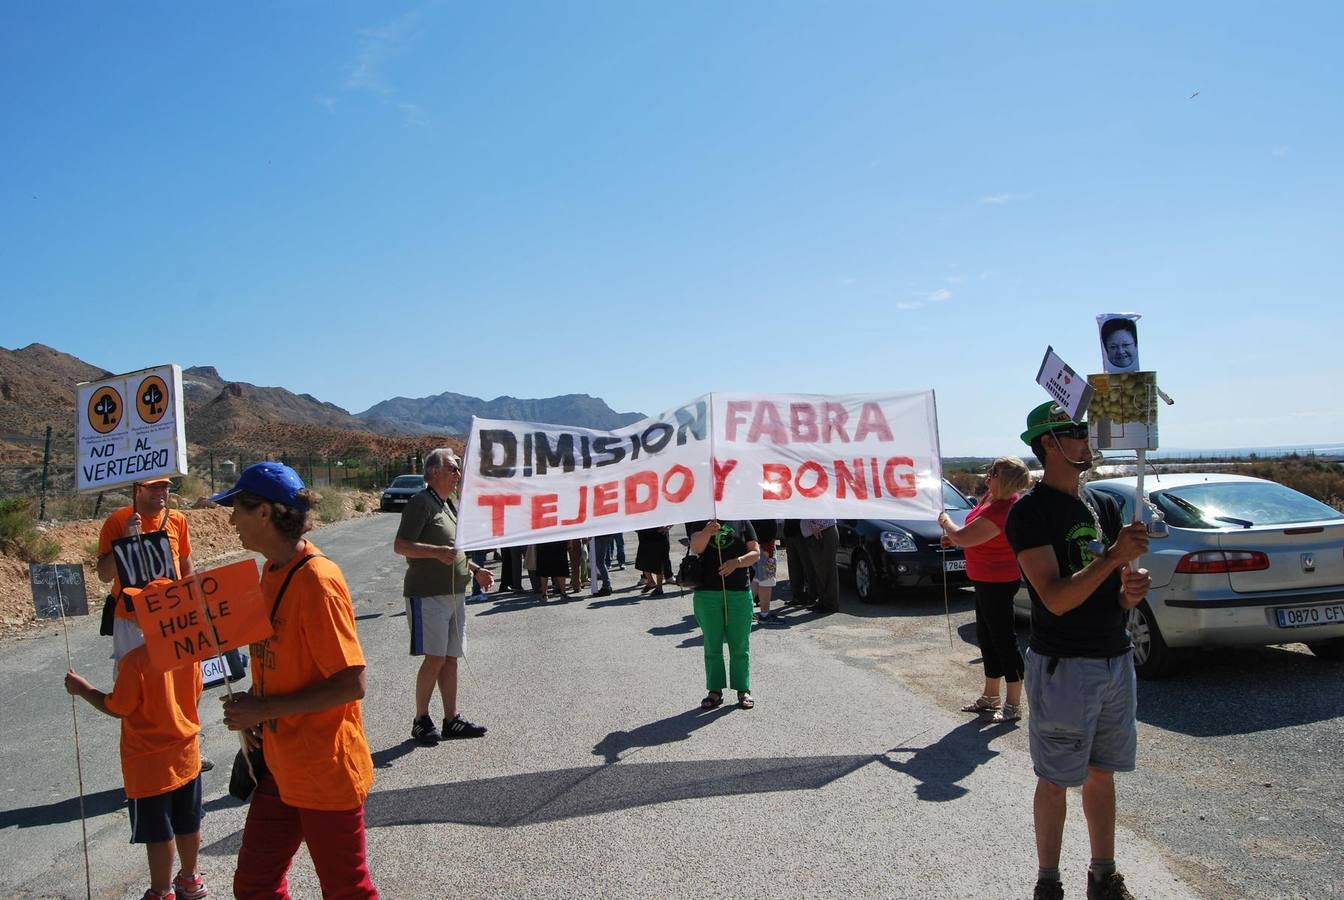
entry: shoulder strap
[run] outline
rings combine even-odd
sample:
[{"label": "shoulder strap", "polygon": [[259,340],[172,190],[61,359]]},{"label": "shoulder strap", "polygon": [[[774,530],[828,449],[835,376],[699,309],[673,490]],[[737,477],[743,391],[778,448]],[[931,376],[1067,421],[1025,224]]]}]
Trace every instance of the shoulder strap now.
[{"label": "shoulder strap", "polygon": [[286,591],[294,575],[312,559],[319,554],[308,554],[297,563],[286,576],[275,599],[270,615],[270,621],[274,627],[275,615]]}]

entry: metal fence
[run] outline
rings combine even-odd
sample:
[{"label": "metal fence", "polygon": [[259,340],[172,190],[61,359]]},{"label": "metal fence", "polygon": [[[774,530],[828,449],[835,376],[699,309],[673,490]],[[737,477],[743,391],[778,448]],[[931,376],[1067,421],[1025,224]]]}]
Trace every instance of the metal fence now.
[{"label": "metal fence", "polygon": [[[34,515],[41,519],[71,519],[96,517],[131,501],[128,487],[99,492],[78,492],[75,488],[75,461],[72,435],[52,435],[49,428],[45,435],[0,433],[0,441],[15,448],[0,458],[0,498],[23,498],[32,502]],[[178,481],[177,491],[190,500],[228,488],[247,465],[264,460],[277,460],[293,467],[311,488],[333,487],[356,490],[376,490],[389,484],[398,474],[422,473],[422,456],[420,452],[401,457],[358,456],[337,458],[326,454],[270,452],[225,447],[188,453],[188,474]]]}]

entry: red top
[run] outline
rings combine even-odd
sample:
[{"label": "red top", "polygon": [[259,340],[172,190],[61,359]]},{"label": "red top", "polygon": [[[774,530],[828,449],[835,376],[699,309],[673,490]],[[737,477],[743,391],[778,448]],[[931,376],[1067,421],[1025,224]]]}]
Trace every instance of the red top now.
[{"label": "red top", "polygon": [[1013,502],[1017,499],[1015,495],[1008,499],[987,502],[983,500],[965,518],[966,525],[981,517],[986,518],[998,527],[998,533],[988,541],[964,548],[967,562],[967,575],[973,581],[992,583],[1013,582],[1021,577],[1016,557],[1005,536],[1006,520]]}]

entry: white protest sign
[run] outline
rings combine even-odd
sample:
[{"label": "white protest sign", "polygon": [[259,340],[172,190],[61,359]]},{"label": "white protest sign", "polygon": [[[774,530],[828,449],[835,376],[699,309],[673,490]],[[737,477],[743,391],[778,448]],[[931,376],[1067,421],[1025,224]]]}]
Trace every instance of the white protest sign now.
[{"label": "white protest sign", "polygon": [[712,517],[713,510],[709,444],[709,399],[707,395],[675,409],[609,432],[537,423],[474,419],[466,447],[457,538],[457,550],[466,551],[585,537]]},{"label": "white protest sign", "polygon": [[1084,415],[1093,396],[1093,390],[1086,380],[1082,378],[1055,353],[1052,347],[1048,346],[1040,367],[1036,380],[1052,398],[1058,407],[1068,414],[1069,418],[1077,421]]},{"label": "white protest sign", "polygon": [[934,519],[942,509],[940,458],[933,393],[926,391],[846,396],[748,394],[708,394],[665,413],[611,432],[513,421],[474,420],[465,455],[457,549],[467,551],[591,536],[712,518],[906,517]]},{"label": "white protest sign", "polygon": [[187,469],[181,368],[176,365],[165,365],[92,382],[80,383],[76,388],[76,473],[78,490],[101,490],[150,479],[185,474]]},{"label": "white protest sign", "polygon": [[714,469],[719,517],[736,519],[811,518],[887,518],[936,519],[943,509],[940,454],[933,392],[914,392],[831,396],[807,395],[716,393],[712,395]]}]

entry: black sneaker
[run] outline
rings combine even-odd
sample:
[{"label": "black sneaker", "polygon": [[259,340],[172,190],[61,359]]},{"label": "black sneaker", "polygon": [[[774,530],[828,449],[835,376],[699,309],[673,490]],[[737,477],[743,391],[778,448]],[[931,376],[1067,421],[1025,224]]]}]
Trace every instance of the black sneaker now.
[{"label": "black sneaker", "polygon": [[465,719],[459,714],[451,720],[444,719],[442,734],[442,739],[477,738],[484,736],[488,729],[486,727],[477,725]]},{"label": "black sneaker", "polygon": [[413,721],[411,737],[422,745],[429,746],[436,746],[442,738],[431,717],[427,715],[422,715]]},{"label": "black sneaker", "polygon": [[1087,889],[1086,894],[1087,900],[1135,900],[1134,896],[1126,888],[1123,877],[1117,872],[1113,871],[1097,879],[1089,872],[1087,879]]},{"label": "black sneaker", "polygon": [[600,589],[593,593],[593,596],[599,597],[604,596],[608,596],[612,594],[612,588],[608,585],[603,585]]},{"label": "black sneaker", "polygon": [[[1063,900],[1064,894],[1062,882],[1058,880],[1048,880],[1042,879],[1037,881],[1033,893],[1032,900]],[[1091,888],[1089,883],[1089,897]]]},{"label": "black sneaker", "polygon": [[210,759],[202,755],[201,758],[201,773],[212,771],[216,765]]}]

